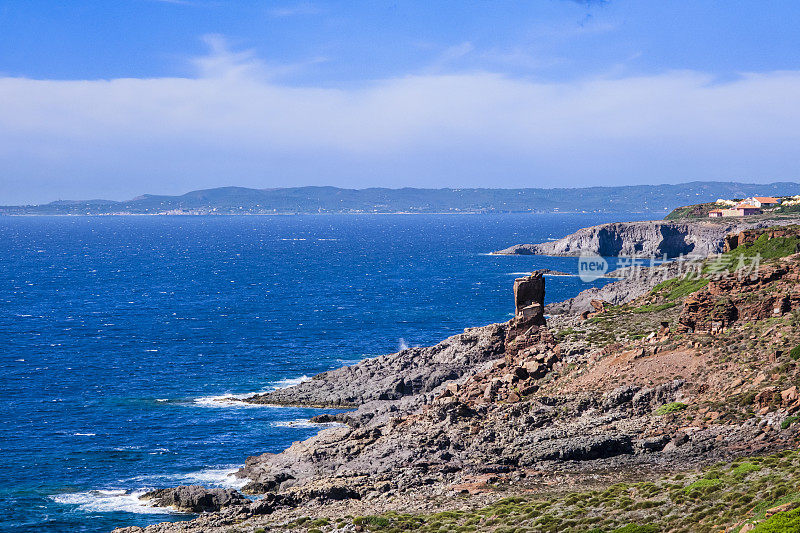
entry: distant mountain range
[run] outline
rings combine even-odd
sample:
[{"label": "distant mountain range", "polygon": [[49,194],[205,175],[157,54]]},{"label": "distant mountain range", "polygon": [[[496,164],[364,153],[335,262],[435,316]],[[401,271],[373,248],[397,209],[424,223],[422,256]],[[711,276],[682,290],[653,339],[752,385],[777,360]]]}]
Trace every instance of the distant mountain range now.
[{"label": "distant mountain range", "polygon": [[345,189],[333,187],[303,187],[264,189],[225,187],[193,191],[180,196],[146,195],[120,202],[107,200],[59,201],[40,205],[0,206],[0,215],[178,214],[246,214],[409,213],[576,212],[633,212],[665,214],[677,207],[711,201],[721,198],[742,198],[752,196],[779,196],[800,194],[800,183],[749,184],[729,182],[692,182],[678,185],[647,185],[579,188],[467,189],[370,188],[366,189]]}]

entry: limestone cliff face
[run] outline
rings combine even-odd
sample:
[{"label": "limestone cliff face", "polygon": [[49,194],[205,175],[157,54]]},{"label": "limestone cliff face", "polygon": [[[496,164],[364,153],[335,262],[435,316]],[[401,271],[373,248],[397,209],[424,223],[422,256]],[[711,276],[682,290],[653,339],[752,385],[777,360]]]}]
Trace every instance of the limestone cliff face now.
[{"label": "limestone cliff face", "polygon": [[615,256],[659,256],[676,257],[682,255],[703,257],[724,251],[726,235],[743,231],[747,229],[796,223],[797,220],[776,220],[744,221],[706,221],[681,223],[664,221],[641,221],[622,223],[612,223],[584,228],[572,234],[555,241],[537,244],[519,244],[494,253],[498,254],[576,256],[586,252],[608,257]]}]

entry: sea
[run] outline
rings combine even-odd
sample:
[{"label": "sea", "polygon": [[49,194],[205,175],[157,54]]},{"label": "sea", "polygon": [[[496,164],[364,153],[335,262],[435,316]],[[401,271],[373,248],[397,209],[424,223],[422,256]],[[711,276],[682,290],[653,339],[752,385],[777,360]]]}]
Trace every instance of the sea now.
[{"label": "sea", "polygon": [[[513,313],[512,281],[540,267],[576,274],[578,259],[537,256],[496,256],[488,253],[514,244],[552,240],[585,226],[606,222],[654,218],[643,214],[596,214],[189,216],[0,217],[0,494],[0,532],[106,532],[119,527],[193,518],[144,505],[137,497],[150,489],[187,484],[238,488],[243,483],[229,475],[251,455],[278,451],[321,430],[307,419],[326,410],[244,405],[234,398],[295,384],[317,373],[411,346],[431,345],[468,327],[509,320]],[[585,283],[575,276],[546,278],[546,301],[560,301],[604,280]]]}]

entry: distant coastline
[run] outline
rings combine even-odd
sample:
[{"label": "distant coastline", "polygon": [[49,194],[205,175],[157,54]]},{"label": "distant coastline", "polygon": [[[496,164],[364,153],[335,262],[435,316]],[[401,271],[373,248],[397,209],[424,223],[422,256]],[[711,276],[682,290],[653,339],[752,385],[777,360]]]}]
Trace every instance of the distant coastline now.
[{"label": "distant coastline", "polygon": [[300,187],[269,189],[226,187],[194,191],[178,196],[144,195],[126,201],[104,200],[60,200],[44,204],[0,206],[0,215],[150,215],[175,216],[220,215],[403,214],[480,214],[503,213],[652,213],[659,219],[678,206],[715,201],[719,198],[747,197],[760,194],[785,195],[800,194],[800,183],[749,184],[729,182],[692,182],[683,184],[546,189],[542,188],[492,189],[485,188],[431,189],[414,188],[392,189],[385,188],[347,189],[332,187]]}]

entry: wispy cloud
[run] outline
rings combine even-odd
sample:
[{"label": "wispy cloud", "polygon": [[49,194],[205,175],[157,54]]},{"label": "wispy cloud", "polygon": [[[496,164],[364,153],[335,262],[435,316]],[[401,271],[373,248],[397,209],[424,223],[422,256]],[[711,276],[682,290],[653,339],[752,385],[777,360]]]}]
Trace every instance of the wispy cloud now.
[{"label": "wispy cloud", "polygon": [[196,5],[196,2],[194,2],[190,0],[149,0],[152,1],[162,3],[180,5],[184,5],[191,6]]},{"label": "wispy cloud", "polygon": [[301,3],[272,8],[267,12],[272,16],[278,18],[308,15],[316,15],[322,12],[320,8],[310,2],[301,2]]},{"label": "wispy cloud", "polygon": [[475,49],[474,45],[470,42],[463,42],[457,45],[447,47],[439,53],[431,63],[427,70],[430,72],[436,72],[440,71],[446,67],[452,66],[456,62],[472,53]]},{"label": "wispy cloud", "polygon": [[202,37],[209,50],[207,54],[191,60],[200,78],[231,79],[273,79],[295,73],[309,66],[327,61],[325,57],[315,57],[302,62],[275,64],[269,64],[258,57],[254,49],[248,49],[237,51],[232,50],[226,38],[218,34],[209,34]]}]

